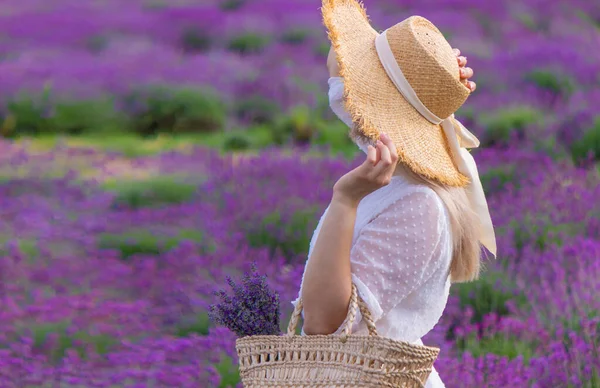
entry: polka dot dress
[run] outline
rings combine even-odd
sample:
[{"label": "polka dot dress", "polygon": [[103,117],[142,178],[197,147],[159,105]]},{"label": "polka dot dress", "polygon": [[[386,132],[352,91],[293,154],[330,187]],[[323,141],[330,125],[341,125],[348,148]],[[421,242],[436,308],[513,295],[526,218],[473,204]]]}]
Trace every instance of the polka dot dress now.
[{"label": "polka dot dress", "polygon": [[[433,190],[425,186],[410,183],[401,177],[395,176],[390,184],[372,193],[362,200],[358,208],[351,254],[352,278],[360,295],[370,309],[380,335],[398,340],[421,344],[421,338],[433,328],[440,318],[447,302],[450,287],[449,270],[452,253],[452,242],[449,219],[443,202]],[[427,382],[427,388],[445,387],[434,369]],[[352,332],[358,334],[368,334],[359,311]],[[327,211],[326,209],[310,242],[309,257]]]}]

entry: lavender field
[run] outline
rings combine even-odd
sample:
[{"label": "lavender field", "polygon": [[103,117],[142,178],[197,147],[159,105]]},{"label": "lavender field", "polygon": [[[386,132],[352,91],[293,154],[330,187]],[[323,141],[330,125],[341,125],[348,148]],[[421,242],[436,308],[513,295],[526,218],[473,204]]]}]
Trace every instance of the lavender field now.
[{"label": "lavender field", "polygon": [[[255,262],[280,296],[284,325],[296,297],[312,231],[329,200],[334,181],[362,160],[343,127],[327,109],[325,59],[329,46],[320,20],[319,1],[284,0],[3,0],[0,7],[0,191],[0,388],[51,387],[238,387],[234,335],[210,323],[207,312],[228,275],[239,277]],[[542,1],[414,0],[381,0],[365,3],[375,26],[382,29],[416,13],[438,24],[453,46],[460,48],[474,70],[478,89],[456,116],[481,139],[483,147],[475,152],[497,230],[499,258],[486,262],[485,274],[475,283],[454,285],[443,318],[423,342],[443,349],[435,365],[447,387],[600,387],[600,49],[600,2],[587,0]]]}]

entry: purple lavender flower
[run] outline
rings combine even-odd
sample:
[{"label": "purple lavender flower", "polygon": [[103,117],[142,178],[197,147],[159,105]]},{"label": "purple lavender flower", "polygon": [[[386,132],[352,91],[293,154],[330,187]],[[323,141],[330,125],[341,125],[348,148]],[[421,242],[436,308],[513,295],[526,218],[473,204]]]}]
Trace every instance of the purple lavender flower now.
[{"label": "purple lavender flower", "polygon": [[212,322],[218,325],[225,326],[240,337],[255,335],[277,335],[281,334],[280,325],[280,313],[279,294],[271,289],[267,283],[265,275],[260,275],[254,262],[251,267],[251,273],[245,273],[241,283],[235,283],[231,277],[226,277],[227,282],[233,291],[233,296],[229,296],[223,289],[213,293],[221,299],[219,303],[209,306],[209,316]]}]

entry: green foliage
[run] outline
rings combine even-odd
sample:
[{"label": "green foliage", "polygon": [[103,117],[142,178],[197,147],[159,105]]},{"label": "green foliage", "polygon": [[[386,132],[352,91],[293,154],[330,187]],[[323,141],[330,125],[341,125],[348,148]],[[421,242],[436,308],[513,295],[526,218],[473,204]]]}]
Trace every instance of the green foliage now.
[{"label": "green foliage", "polygon": [[581,223],[572,223],[554,224],[549,221],[545,222],[540,222],[539,218],[536,223],[529,216],[525,216],[522,220],[513,220],[510,226],[514,231],[514,245],[520,251],[525,245],[532,244],[538,249],[542,251],[552,246],[562,246],[563,242],[562,235],[573,236],[585,233],[585,225]]},{"label": "green foliage", "polygon": [[[455,113],[456,118],[460,120],[464,125],[464,121],[467,120],[471,121],[475,119],[475,109],[469,106],[464,105],[459,108],[459,110]],[[479,85],[479,80],[478,83]]]},{"label": "green foliage", "polygon": [[208,247],[203,232],[192,229],[181,229],[175,236],[166,236],[163,234],[155,234],[150,231],[143,229],[134,229],[125,233],[113,234],[106,233],[99,236],[98,241],[99,248],[104,249],[114,249],[120,251],[122,259],[127,259],[137,254],[152,255],[159,255],[167,252],[176,247],[183,241],[191,241],[204,247]]},{"label": "green foliage", "polygon": [[223,150],[228,151],[240,151],[247,150],[251,148],[251,141],[250,137],[246,134],[242,133],[231,134],[227,135],[225,140],[223,144]]},{"label": "green foliage", "polygon": [[47,135],[32,137],[24,137],[20,139],[31,143],[34,148],[38,149],[51,150],[60,144],[64,144],[70,147],[83,148],[92,148],[98,151],[106,151],[118,153],[125,157],[134,158],[144,156],[155,155],[164,152],[196,146],[212,147],[217,148],[221,146],[222,140],[221,132],[194,134],[180,134],[176,135],[164,134],[153,136],[142,137],[130,132],[123,132],[121,133],[111,133],[109,137],[104,134],[86,133],[82,135],[73,136],[55,135]]},{"label": "green foliage", "polygon": [[90,37],[87,41],[87,47],[90,51],[95,53],[103,51],[108,45],[109,41],[107,37],[102,35],[97,35]]},{"label": "green foliage", "polygon": [[310,209],[295,213],[287,220],[283,220],[279,212],[276,211],[265,216],[260,224],[252,224],[248,226],[247,233],[247,238],[250,246],[255,247],[269,247],[273,256],[278,249],[289,261],[300,254],[304,254],[310,242],[309,226],[312,226],[315,216],[315,211]]},{"label": "green foliage", "polygon": [[[32,239],[18,239],[15,241],[9,241],[12,243],[16,243],[20,253],[23,254],[26,259],[34,259],[39,257],[39,249],[36,240]],[[9,249],[6,243],[11,239],[4,236],[0,236],[0,256],[9,255]]]},{"label": "green foliage", "polygon": [[595,160],[600,161],[600,115],[595,120],[591,128],[588,129],[580,139],[571,145],[571,152],[572,158],[576,161],[585,160],[590,154]]},{"label": "green foliage", "polygon": [[310,108],[304,105],[300,105],[293,108],[290,113],[281,117],[273,127],[273,139],[275,143],[281,145],[285,143],[288,139],[292,139],[295,143],[304,144],[309,143],[315,130],[316,122]]},{"label": "green foliage", "polygon": [[158,86],[155,86],[132,92],[125,100],[125,110],[131,113],[130,127],[133,132],[143,135],[153,135],[159,133],[188,133],[211,132],[222,128],[226,119],[226,108],[221,98],[212,91],[207,89],[177,88],[176,89]]},{"label": "green foliage", "polygon": [[223,356],[222,361],[215,366],[217,370],[221,376],[221,383],[218,388],[235,388],[240,382],[239,370],[236,364],[229,357]]},{"label": "green foliage", "polygon": [[257,33],[249,32],[235,37],[230,41],[228,46],[229,50],[237,52],[241,54],[257,54],[263,51],[263,50],[268,44],[270,40],[268,36],[265,36]]},{"label": "green foliage", "polygon": [[[600,30],[600,18],[596,17],[596,19],[592,14],[588,13],[581,9],[577,9],[579,10],[575,10],[575,13],[583,22],[588,23],[593,26]],[[598,386],[600,387],[600,382]]]},{"label": "green foliage", "polygon": [[273,132],[270,126],[263,125],[259,125],[244,130],[245,134],[246,132],[251,140],[252,148],[257,149],[266,147],[271,146],[274,144]]},{"label": "green foliage", "polygon": [[326,146],[330,147],[330,152],[334,154],[342,153],[346,157],[350,158],[356,155],[358,148],[349,136],[349,129],[345,124],[338,120],[333,121],[318,121],[316,124],[316,130],[314,135],[311,139],[311,144],[321,146]]},{"label": "green foliage", "polygon": [[181,325],[176,331],[176,335],[180,337],[187,337],[193,334],[204,336],[206,336],[209,334],[210,322],[209,315],[205,312],[197,314],[195,318],[192,322]]},{"label": "green foliage", "polygon": [[[562,334],[557,338],[562,338],[562,344],[566,350],[572,349],[578,346],[571,335],[571,330],[576,332],[593,343],[597,343],[598,339],[597,333],[600,333],[600,322],[598,319],[600,315],[600,310],[593,310],[584,307],[584,312],[575,306],[572,310],[576,314],[570,316],[566,314],[557,322],[556,318],[552,319],[545,319],[549,329],[553,331],[555,335],[559,334],[555,331],[559,330]],[[591,380],[587,381],[587,384],[578,386],[589,388],[600,388],[600,379],[597,371],[592,371]],[[596,357],[600,357],[600,348],[597,347],[591,351]],[[595,325],[589,325],[590,321],[595,321]],[[585,329],[582,320],[586,321]]]},{"label": "green foliage", "polygon": [[[583,306],[583,309],[574,306],[573,308],[577,309],[577,313],[571,316],[567,315],[560,319],[560,323],[557,324],[556,320],[552,320],[547,322],[550,326],[551,329],[561,328],[563,332],[565,344],[569,344],[572,342],[569,338],[569,331],[574,331],[580,334],[589,336],[590,332],[600,333],[600,314],[600,310],[593,309],[591,306]],[[596,321],[595,328],[594,328],[593,324],[591,328],[587,324],[592,321]],[[585,328],[582,322],[584,319],[586,323]]]},{"label": "green foliage", "polygon": [[1,129],[3,137],[11,137],[23,135],[37,135],[49,132],[48,118],[50,110],[50,89],[46,87],[40,96],[25,95],[17,96],[15,99],[8,101]]},{"label": "green foliage", "polygon": [[268,146],[273,145],[273,132],[271,127],[267,126],[257,126],[246,129],[241,129],[228,132],[221,136],[222,143],[220,146],[225,151],[240,151],[263,148]]},{"label": "green foliage", "polygon": [[502,144],[506,144],[511,138],[513,133],[516,133],[518,137],[522,137],[526,128],[530,125],[537,123],[542,124],[544,116],[542,112],[530,107],[522,106],[510,108],[501,109],[491,114],[482,114],[481,119],[482,124],[486,127],[484,138],[482,141],[485,145]]},{"label": "green foliage", "polygon": [[483,321],[483,317],[491,313],[495,313],[500,316],[505,316],[510,313],[505,303],[511,300],[515,300],[518,305],[523,307],[527,305],[527,298],[521,293],[514,293],[507,290],[517,289],[514,285],[504,274],[497,272],[487,272],[479,279],[472,282],[455,284],[453,287],[458,295],[460,300],[461,307],[470,306],[474,311],[473,321],[478,323]]},{"label": "green foliage", "polygon": [[504,335],[498,332],[494,335],[489,337],[485,336],[480,338],[473,334],[465,338],[461,338],[457,340],[456,345],[460,350],[469,352],[475,357],[481,357],[487,354],[493,354],[506,357],[509,359],[513,359],[521,355],[526,363],[535,355],[536,344],[526,341],[520,340],[512,336]]},{"label": "green foliage", "polygon": [[72,334],[68,333],[70,322],[60,322],[56,323],[39,323],[27,328],[31,331],[33,339],[33,347],[39,349],[48,341],[50,335],[57,336],[55,346],[52,348],[49,356],[52,360],[57,361],[64,357],[66,350],[71,349],[75,349],[83,359],[86,357],[86,348],[90,346],[95,353],[102,355],[108,353],[112,347],[119,344],[119,341],[113,337],[101,334],[96,335],[92,335],[84,331],[78,331]]},{"label": "green foliage", "polygon": [[525,74],[525,80],[535,85],[539,88],[553,93],[557,95],[569,95],[574,91],[575,87],[574,83],[567,75],[559,75],[547,70],[535,70]]},{"label": "green foliage", "polygon": [[235,105],[234,110],[235,113],[238,118],[245,121],[256,124],[271,123],[274,121],[280,110],[278,104],[271,100],[255,94],[254,96],[238,100]]},{"label": "green foliage", "polygon": [[[594,369],[592,377],[590,381],[586,383],[585,387],[588,388],[600,388],[600,371]],[[598,23],[599,28],[600,27],[600,23]]]},{"label": "green foliage", "polygon": [[282,39],[283,42],[294,45],[299,45],[303,44],[308,37],[309,33],[306,29],[298,28],[293,28],[288,30],[283,34]]},{"label": "green foliage", "polygon": [[212,132],[222,128],[226,120],[226,107],[221,98],[212,91],[206,89],[174,88],[154,86],[134,91],[126,96],[123,102],[125,112],[118,111],[113,100],[108,98],[84,100],[61,100],[53,104],[50,103],[50,90],[48,89],[38,97],[28,96],[20,96],[8,102],[0,127],[1,134],[6,137],[25,136],[45,136],[57,134],[75,135],[90,134],[115,134],[119,132],[130,132],[140,135],[148,136],[163,133],[195,133]]},{"label": "green foliage", "polygon": [[52,133],[69,134],[76,135],[86,133],[114,133],[123,130],[126,124],[124,118],[117,113],[113,101],[109,99],[103,99],[99,100],[87,100],[79,101],[75,100],[59,102],[55,105],[53,114],[49,119],[49,128]]},{"label": "green foliage", "polygon": [[545,250],[552,246],[562,247],[564,242],[562,235],[570,237],[581,235],[585,235],[585,230],[586,228],[584,223],[563,223],[561,224],[549,224],[543,229],[543,233],[536,239],[536,246],[541,250]]},{"label": "green foliage", "polygon": [[537,25],[535,20],[533,16],[529,13],[523,12],[519,12],[515,14],[515,18],[519,21],[526,27],[531,30],[534,31],[537,29]]},{"label": "green foliage", "polygon": [[[286,317],[286,319],[282,319],[280,323],[281,332],[283,333],[287,333],[287,331],[293,310],[293,309],[288,310],[288,309],[284,307],[282,313],[281,317]],[[296,335],[301,335],[302,331],[302,319],[300,319],[298,323],[295,331]]]},{"label": "green foliage", "polygon": [[183,203],[192,199],[196,192],[198,186],[180,182],[173,178],[168,176],[159,176],[141,181],[117,181],[106,183],[104,188],[117,193],[115,200],[115,205],[126,206],[135,209],[145,207],[154,207],[163,205]]},{"label": "green foliage", "polygon": [[447,30],[442,30],[444,31],[441,31],[445,39],[449,41],[452,40],[453,36],[453,33],[451,31]]},{"label": "green foliage", "polygon": [[568,159],[570,155],[569,150],[564,148],[561,142],[558,141],[556,136],[550,134],[546,136],[541,136],[535,139],[535,146],[534,150],[541,153],[545,154],[549,156],[556,161]]},{"label": "green foliage", "polygon": [[538,14],[529,13],[525,12],[519,12],[515,14],[515,18],[523,24],[524,26],[532,31],[547,32],[549,26],[549,20]]},{"label": "green foliage", "polygon": [[315,47],[314,51],[316,55],[321,57],[326,58],[329,52],[330,48],[331,47],[329,43],[321,43]]},{"label": "green foliage", "polygon": [[[547,324],[551,330],[555,330],[559,328],[564,329],[562,330],[563,345],[567,350],[577,346],[574,342],[569,332],[572,330],[589,339],[593,342],[598,340],[594,337],[594,333],[600,333],[600,323],[597,319],[600,315],[600,310],[589,310],[586,312],[577,311],[575,315],[571,316],[565,315],[565,316],[558,325],[555,320],[548,320]],[[594,369],[590,380],[586,381],[584,385],[579,385],[576,387],[593,388],[600,388],[600,371]],[[597,321],[595,327],[591,327],[583,328],[582,319],[585,316],[587,323],[593,320]],[[593,351],[596,357],[600,356],[600,349],[596,347]],[[569,384],[569,387],[575,388],[575,386]],[[590,333],[592,336],[590,339]]]},{"label": "green foliage", "polygon": [[197,28],[190,28],[192,27],[184,29],[181,39],[181,44],[183,48],[186,52],[204,52],[210,49],[211,43],[211,38],[207,31]]},{"label": "green foliage", "polygon": [[129,158],[134,158],[156,154],[160,151],[166,151],[174,147],[170,144],[165,144],[160,147],[150,145],[142,139],[137,135],[129,133],[121,133],[119,134],[111,134],[111,136],[102,136],[70,138],[65,139],[66,144],[73,143],[73,146],[80,146],[93,148],[99,150],[118,152],[123,156]]},{"label": "green foliage", "polygon": [[498,167],[489,169],[484,173],[481,174],[480,177],[483,187],[485,191],[488,195],[499,191],[503,189],[505,185],[512,182],[516,186],[515,177],[515,165],[504,165]]},{"label": "green foliage", "polygon": [[528,227],[522,223],[515,220],[511,221],[511,226],[514,231],[514,244],[517,249],[520,250],[529,243],[532,239],[532,234]]},{"label": "green foliage", "polygon": [[243,6],[245,2],[244,0],[222,0],[221,3],[220,7],[222,10],[231,11],[237,10]]},{"label": "green foliage", "polygon": [[113,100],[109,98],[87,99],[89,100],[64,99],[54,103],[50,103],[51,94],[50,89],[46,89],[39,97],[29,96],[21,96],[8,102],[5,116],[1,127],[2,135],[7,137],[24,136],[40,136],[56,134],[69,134],[74,135],[86,133],[113,133],[123,130],[126,125],[126,120],[116,109]]},{"label": "green foliage", "polygon": [[[454,290],[458,295],[462,310],[468,306],[472,308],[474,314],[471,319],[471,323],[482,323],[488,314],[495,314],[499,316],[506,316],[510,313],[507,305],[507,301],[513,301],[518,308],[526,309],[530,306],[526,297],[516,286],[513,281],[508,278],[506,273],[495,271],[485,273],[481,278],[473,282],[454,284]],[[520,355],[529,360],[534,354],[536,344],[499,333],[491,335],[479,333],[472,333],[465,337],[457,337],[454,332],[455,328],[452,324],[447,333],[447,338],[455,340],[458,349],[472,353],[476,358],[491,353],[510,358],[514,358]]]},{"label": "green foliage", "polygon": [[164,9],[168,7],[168,0],[145,0],[142,5],[144,9],[153,10],[160,10]]}]

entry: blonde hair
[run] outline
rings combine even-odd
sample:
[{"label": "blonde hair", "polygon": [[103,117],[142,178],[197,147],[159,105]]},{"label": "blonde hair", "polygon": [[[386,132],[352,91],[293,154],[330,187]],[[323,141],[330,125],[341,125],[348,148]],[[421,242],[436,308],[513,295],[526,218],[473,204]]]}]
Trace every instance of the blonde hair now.
[{"label": "blonde hair", "polygon": [[436,192],[442,200],[448,211],[452,233],[453,243],[453,251],[450,269],[451,282],[458,283],[471,281],[478,279],[481,269],[481,247],[477,237],[477,226],[478,222],[476,214],[472,211],[464,188],[460,187],[452,187],[444,185],[422,176],[415,173],[401,163],[397,168],[397,173],[416,183],[424,184]]},{"label": "blonde hair", "polygon": [[[442,184],[414,172],[405,165],[399,161],[395,174],[400,175],[418,184],[426,185],[436,192],[445,205],[448,212],[453,241],[453,251],[450,269],[450,275],[452,283],[459,283],[472,281],[478,279],[482,268],[481,259],[482,249],[477,237],[478,233],[477,226],[479,222],[476,213],[472,211],[465,189],[461,187],[453,187]],[[354,125],[349,134],[350,138],[354,141],[362,140],[368,143],[370,139],[363,134]]]}]

